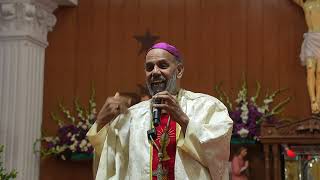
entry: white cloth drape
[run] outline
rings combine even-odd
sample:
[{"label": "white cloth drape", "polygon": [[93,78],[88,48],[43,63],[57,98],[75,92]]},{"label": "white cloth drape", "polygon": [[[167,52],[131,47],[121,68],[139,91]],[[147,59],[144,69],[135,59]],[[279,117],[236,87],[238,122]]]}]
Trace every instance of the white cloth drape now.
[{"label": "white cloth drape", "polygon": [[309,32],[304,34],[304,40],[301,49],[300,57],[301,63],[302,65],[306,65],[306,61],[309,57],[310,58],[320,59],[320,33],[316,32]]}]

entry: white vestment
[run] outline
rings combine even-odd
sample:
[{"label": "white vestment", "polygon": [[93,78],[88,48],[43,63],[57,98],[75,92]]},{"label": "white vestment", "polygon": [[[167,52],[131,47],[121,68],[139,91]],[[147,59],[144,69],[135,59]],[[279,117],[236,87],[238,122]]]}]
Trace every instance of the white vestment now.
[{"label": "white vestment", "polygon": [[[190,119],[185,135],[181,132],[181,128],[177,123],[177,147],[176,151],[174,175],[177,180],[184,180],[188,179],[193,180],[201,179],[202,180],[210,179],[217,180],[224,180],[229,179],[228,174],[228,164],[230,149],[230,141],[233,122],[228,114],[227,108],[217,99],[208,95],[188,91],[184,90],[180,90],[180,98],[179,103],[182,109]],[[151,122],[152,117],[151,106],[151,101],[147,100],[135,105],[129,108],[128,114],[121,114],[97,133],[97,124],[94,124],[87,134],[91,143],[94,147],[96,160],[100,159],[96,176],[96,180],[116,179],[122,180],[126,179],[141,180],[147,180],[152,179],[151,171],[152,153],[151,155],[152,144],[148,141],[147,134],[147,130],[151,129]]]},{"label": "white vestment", "polygon": [[320,60],[320,33],[318,32],[309,32],[304,34],[304,40],[301,49],[300,57],[301,63],[302,65],[306,65],[306,61],[308,58],[312,58]]}]

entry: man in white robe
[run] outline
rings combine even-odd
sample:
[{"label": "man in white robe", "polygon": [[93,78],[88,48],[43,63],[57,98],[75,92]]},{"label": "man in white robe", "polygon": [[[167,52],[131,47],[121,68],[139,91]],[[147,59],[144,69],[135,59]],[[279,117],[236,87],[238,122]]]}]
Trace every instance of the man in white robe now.
[{"label": "man in white robe", "polygon": [[[96,180],[115,179],[132,179],[136,180],[159,179],[155,173],[157,169],[153,169],[152,163],[155,163],[155,157],[161,159],[157,156],[154,145],[147,136],[147,131],[153,128],[153,117],[152,110],[155,108],[161,108],[163,113],[168,115],[173,120],[174,126],[174,132],[176,143],[172,146],[175,150],[173,160],[173,166],[163,167],[170,175],[163,175],[168,179],[199,179],[204,180],[208,179],[219,180],[229,179],[228,174],[228,164],[230,148],[230,141],[232,130],[233,121],[229,117],[227,109],[220,101],[215,98],[205,94],[191,92],[180,88],[180,82],[184,68],[178,50],[174,47],[166,43],[157,43],[147,52],[145,65],[146,79],[147,83],[152,99],[135,105],[127,109],[127,103],[117,94],[113,97],[108,98],[98,115],[96,123],[92,127],[87,134],[91,143],[95,149],[95,162],[97,166]],[[161,100],[160,104],[153,103],[156,98]],[[159,87],[164,90],[157,93]]]}]

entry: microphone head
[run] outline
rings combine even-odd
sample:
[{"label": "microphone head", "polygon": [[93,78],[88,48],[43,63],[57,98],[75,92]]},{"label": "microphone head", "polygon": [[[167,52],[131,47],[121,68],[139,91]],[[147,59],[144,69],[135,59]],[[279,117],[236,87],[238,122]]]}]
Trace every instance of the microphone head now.
[{"label": "microphone head", "polygon": [[153,124],[155,127],[159,126],[161,119],[161,109],[159,108],[154,108],[153,111]]},{"label": "microphone head", "polygon": [[[165,87],[161,86],[156,86],[155,91],[154,90],[155,94],[156,94],[165,90]],[[153,103],[156,104],[161,104],[161,99],[157,98],[153,100]]]},{"label": "microphone head", "polygon": [[[153,124],[155,127],[159,126],[161,119],[161,109],[159,108],[154,108],[153,111]],[[162,85],[158,85],[160,86],[155,86],[154,90],[155,94],[163,91],[167,88],[166,87]],[[163,101],[159,98],[157,98],[153,100],[153,103],[156,104],[161,104],[161,101]]]},{"label": "microphone head", "polygon": [[155,98],[153,103],[156,104],[161,104],[161,99],[160,98],[156,98],[156,100]]}]

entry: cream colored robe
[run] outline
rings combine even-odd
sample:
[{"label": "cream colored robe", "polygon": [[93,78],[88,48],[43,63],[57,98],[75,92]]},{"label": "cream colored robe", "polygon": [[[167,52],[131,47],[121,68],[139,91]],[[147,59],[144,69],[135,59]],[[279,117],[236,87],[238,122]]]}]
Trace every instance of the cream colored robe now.
[{"label": "cream colored robe", "polygon": [[[222,180],[229,179],[228,174],[228,165],[230,146],[230,140],[233,122],[230,118],[226,107],[217,99],[208,95],[181,90],[181,97],[179,103],[182,109],[190,119],[185,135],[180,131],[180,127],[177,123],[177,146],[175,164],[175,179],[180,180],[190,179],[191,180],[205,179]],[[96,180],[115,179],[124,180],[122,179],[145,180],[151,179],[151,145],[148,140],[146,131],[150,129],[152,116],[151,111],[151,100],[140,103],[129,108],[128,114],[122,114],[98,132],[96,123],[89,131],[87,135],[95,150],[95,162],[99,161]]]}]

